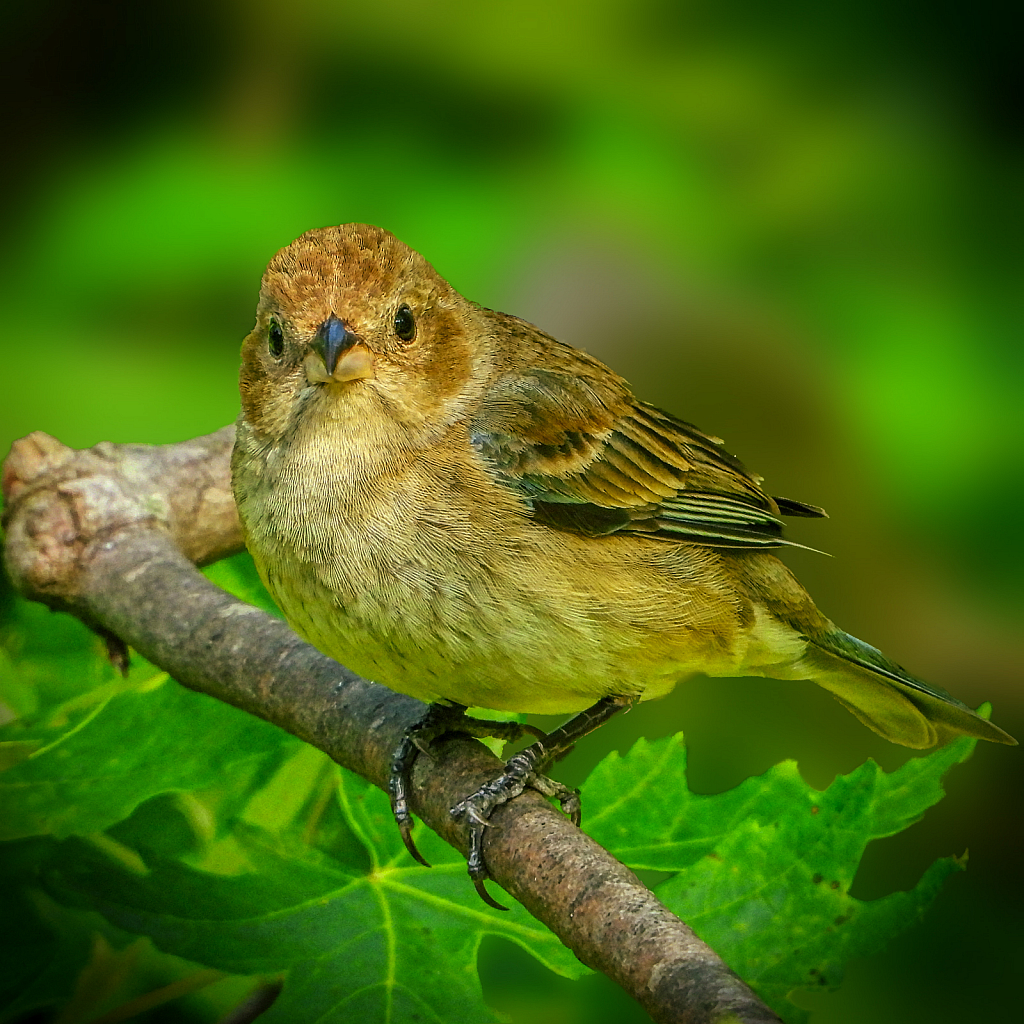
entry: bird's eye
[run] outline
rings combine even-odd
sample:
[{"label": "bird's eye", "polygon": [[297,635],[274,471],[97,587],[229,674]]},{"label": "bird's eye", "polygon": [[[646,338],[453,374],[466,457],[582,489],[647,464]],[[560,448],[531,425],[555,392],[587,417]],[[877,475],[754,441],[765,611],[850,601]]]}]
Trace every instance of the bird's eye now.
[{"label": "bird's eye", "polygon": [[268,348],[270,353],[275,359],[280,358],[284,350],[284,337],[282,328],[277,320],[271,320],[268,333]]},{"label": "bird's eye", "polygon": [[412,312],[408,305],[402,305],[395,314],[394,325],[395,334],[401,340],[405,342],[411,342],[415,336],[416,330],[415,320]]}]

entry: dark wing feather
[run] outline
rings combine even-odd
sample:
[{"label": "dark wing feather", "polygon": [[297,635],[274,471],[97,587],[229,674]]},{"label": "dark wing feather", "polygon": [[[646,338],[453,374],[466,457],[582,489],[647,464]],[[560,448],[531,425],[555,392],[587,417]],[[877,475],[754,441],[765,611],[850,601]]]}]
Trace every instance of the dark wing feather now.
[{"label": "dark wing feather", "polygon": [[633,397],[624,381],[583,354],[559,345],[558,354],[566,369],[532,369],[500,379],[487,394],[470,426],[472,443],[500,480],[530,502],[536,516],[554,527],[596,537],[623,531],[671,541],[726,547],[774,547],[794,543],[783,539],[781,515],[824,516],[823,510],[788,499],[772,499],[761,490],[760,480],[721,447],[721,441]]}]

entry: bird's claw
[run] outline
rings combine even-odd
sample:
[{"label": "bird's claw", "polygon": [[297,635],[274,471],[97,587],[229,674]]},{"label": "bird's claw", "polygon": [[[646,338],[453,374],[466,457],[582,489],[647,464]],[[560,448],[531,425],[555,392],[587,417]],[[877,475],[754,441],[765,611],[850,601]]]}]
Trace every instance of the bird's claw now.
[{"label": "bird's claw", "polygon": [[[545,734],[536,727],[512,722],[488,722],[465,717],[463,705],[432,704],[428,709],[423,718],[408,729],[392,757],[389,791],[393,813],[406,849],[417,862],[425,866],[430,866],[416,846],[412,834],[414,824],[408,802],[412,784],[412,770],[418,756],[424,755],[431,758],[430,743],[447,732],[464,732],[477,737],[494,736],[509,741],[514,741],[526,733],[544,740]],[[482,816],[475,806],[467,809],[472,828],[482,830],[487,824],[488,809]],[[489,905],[504,909],[501,905],[482,893],[482,897]],[[481,852],[478,856],[482,879],[486,876]]]},{"label": "bird's claw", "polygon": [[473,879],[474,886],[479,896],[486,904],[499,911],[508,911],[509,908],[501,904],[491,896],[487,890],[483,879]]},{"label": "bird's claw", "polygon": [[559,803],[562,811],[576,827],[580,827],[582,818],[582,807],[579,789],[569,791],[564,797],[559,797]]},{"label": "bird's claw", "polygon": [[404,846],[412,857],[422,865],[429,868],[431,865],[420,852],[416,846],[412,834],[413,822],[411,817],[406,820],[397,822]]},{"label": "bird's claw", "polygon": [[577,827],[581,820],[580,794],[541,774],[540,769],[564,756],[581,737],[586,735],[630,702],[630,698],[615,696],[604,698],[550,734],[545,734],[535,727],[511,722],[487,722],[465,717],[463,706],[432,704],[420,722],[408,729],[392,759],[390,789],[392,808],[407,850],[421,864],[427,863],[417,850],[411,836],[412,820],[408,805],[412,768],[416,757],[432,741],[447,732],[464,732],[476,737],[491,736],[513,741],[526,732],[536,737],[538,741],[507,760],[503,773],[451,808],[450,813],[455,820],[466,819],[469,832],[468,872],[483,901],[496,909],[507,909],[490,897],[483,883],[489,877],[483,853],[485,829],[495,827],[489,820],[494,810],[518,796],[527,788],[533,788],[546,797],[557,799],[563,811]]},{"label": "bird's claw", "polygon": [[457,820],[464,817],[468,820],[471,828],[478,827],[482,828],[493,827],[486,817],[482,815],[475,805],[468,800],[464,800],[452,807],[449,812],[452,817]]},{"label": "bird's claw", "polygon": [[409,738],[411,742],[415,747],[419,754],[425,756],[429,759],[433,759],[428,742],[423,740],[418,733],[410,736]]},{"label": "bird's claw", "polygon": [[518,796],[527,788],[535,789],[544,796],[556,798],[563,810],[578,827],[581,819],[579,790],[572,790],[534,770],[534,766],[541,757],[543,750],[541,743],[508,759],[503,773],[452,807],[450,813],[455,820],[467,820],[469,828],[469,850],[467,860],[469,874],[478,892],[489,905],[504,909],[487,895],[483,883],[489,876],[483,853],[483,842],[486,829],[497,827],[488,819],[497,808]]}]

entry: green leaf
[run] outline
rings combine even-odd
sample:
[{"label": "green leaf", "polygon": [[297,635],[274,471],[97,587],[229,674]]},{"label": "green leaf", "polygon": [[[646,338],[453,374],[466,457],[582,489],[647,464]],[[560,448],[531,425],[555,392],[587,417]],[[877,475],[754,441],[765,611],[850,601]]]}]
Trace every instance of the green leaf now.
[{"label": "green leaf", "polygon": [[298,741],[262,721],[204,695],[190,692],[141,661],[134,666],[128,681],[107,673],[107,681],[45,710],[47,714],[31,724],[14,723],[0,731],[0,738],[7,746],[9,768],[0,774],[0,800],[5,810],[0,819],[0,841],[42,834],[62,837],[100,832],[128,816],[136,807],[156,794],[201,789],[233,778],[237,784],[258,774],[282,748],[298,745]]},{"label": "green leaf", "polygon": [[[0,841],[48,834],[58,838],[95,834],[128,816],[138,805],[162,793],[187,792],[222,784],[227,777],[244,792],[246,779],[257,780],[282,752],[300,745],[296,738],[206,695],[186,690],[135,654],[129,678],[123,680],[99,655],[94,636],[82,629],[58,630],[68,643],[61,665],[50,658],[41,630],[32,628],[36,610],[19,601],[6,631],[19,649],[18,674],[33,681],[39,700],[33,714],[0,727]],[[64,627],[71,621],[62,616],[49,616],[47,623]]]},{"label": "green leaf", "polygon": [[[0,725],[7,727],[14,717],[22,719],[22,725],[33,722],[41,714],[51,713],[55,706],[113,679],[116,674],[104,655],[103,645],[98,637],[72,616],[52,612],[43,605],[16,598],[10,593],[8,580],[0,573],[0,659],[8,661],[8,670],[0,669],[0,699],[16,715],[0,717]],[[10,604],[5,606],[9,594]]]},{"label": "green leaf", "polygon": [[[315,750],[259,720],[179,686],[138,658],[126,680],[108,666],[96,639],[72,620],[15,601],[5,612],[3,633],[17,688],[29,684],[36,697],[20,702],[21,716],[0,728],[0,838],[43,837],[2,844],[0,851],[21,853],[20,867],[6,871],[5,915],[14,922],[5,956],[12,970],[0,972],[0,1002],[12,1014],[66,998],[87,956],[83,945],[102,920],[117,948],[143,935],[168,954],[238,975],[286,975],[286,984],[267,1021],[349,1020],[358,1015],[372,1022],[494,1020],[482,997],[475,962],[484,935],[508,938],[557,973],[576,978],[585,970],[551,933],[517,906],[507,915],[485,908],[466,879],[464,860],[426,828],[416,837],[433,870],[412,864],[394,827],[386,797]],[[606,757],[584,786],[585,824],[593,836],[634,868],[668,873],[658,893],[791,1023],[807,1016],[787,998],[796,989],[837,985],[845,959],[879,948],[921,914],[958,862],[938,861],[912,891],[865,903],[848,894],[867,841],[902,830],[942,796],[940,775],[971,752],[973,741],[959,741],[887,775],[870,761],[821,792],[806,785],[790,761],[715,797],[689,793],[681,736]],[[266,605],[268,600],[246,555],[208,573],[245,599]]]},{"label": "green leaf", "polygon": [[338,769],[336,806],[349,833],[357,839],[370,869],[309,847],[290,828],[280,835],[240,822],[234,833],[250,869],[235,875],[221,874],[155,858],[144,875],[128,872],[93,846],[70,841],[52,866],[46,883],[54,898],[96,908],[121,929],[149,936],[164,951],[234,973],[288,973],[283,993],[266,1018],[267,1022],[396,1021],[482,1022],[497,1019],[484,1003],[476,970],[477,951],[484,936],[492,933],[518,943],[554,971],[573,977],[586,971],[557,938],[516,904],[509,913],[496,913],[482,904],[466,879],[464,860],[433,834],[424,833],[421,846],[435,867],[412,866],[393,826],[387,797],[359,779]]},{"label": "green leaf", "polygon": [[32,714],[38,709],[38,697],[30,682],[24,678],[18,668],[5,651],[0,647],[0,725]]},{"label": "green leaf", "polygon": [[0,929],[0,1021],[14,1020],[34,1009],[59,1002],[70,994],[77,971],[87,955],[89,937],[87,933],[61,927],[62,922],[52,920],[31,885],[36,868],[45,855],[46,841],[33,840],[28,842],[0,844],[0,921],[3,925]]},{"label": "green leaf", "polygon": [[960,739],[887,775],[871,760],[820,792],[803,782],[794,761],[784,762],[727,792],[712,796],[692,794],[686,784],[682,734],[655,742],[639,740],[627,756],[609,755],[594,771],[583,790],[587,832],[630,866],[674,873],[657,888],[658,895],[787,1021],[801,1022],[807,1015],[786,998],[794,989],[838,985],[846,959],[881,949],[889,940],[921,918],[946,878],[964,865],[954,858],[935,862],[914,889],[865,903],[848,893],[867,842],[905,829],[942,797],[941,775],[972,753],[976,740]]},{"label": "green leaf", "polygon": [[203,574],[213,583],[242,600],[280,618],[281,613],[263,585],[250,555],[246,551],[211,564],[202,569]]}]

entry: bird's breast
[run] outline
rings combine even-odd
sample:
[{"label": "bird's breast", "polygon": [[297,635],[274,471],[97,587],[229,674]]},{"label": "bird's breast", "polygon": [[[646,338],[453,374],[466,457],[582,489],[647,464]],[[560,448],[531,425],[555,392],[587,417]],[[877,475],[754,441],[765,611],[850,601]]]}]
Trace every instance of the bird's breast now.
[{"label": "bird's breast", "polygon": [[236,457],[235,489],[251,552],[266,586],[291,625],[313,645],[364,676],[425,700],[445,698],[472,706],[542,713],[572,713],[609,694],[651,697],[668,692],[680,676],[699,670],[728,675],[742,656],[750,610],[724,574],[714,550],[627,537],[587,538],[551,529],[533,520],[519,498],[489,477],[466,442],[413,453],[398,450],[369,452],[346,442],[326,456],[314,445],[263,450],[258,456]]}]

